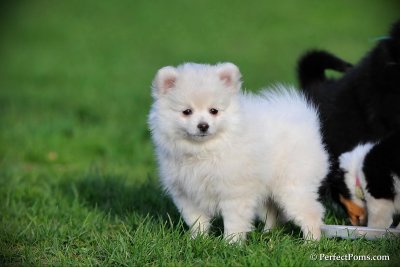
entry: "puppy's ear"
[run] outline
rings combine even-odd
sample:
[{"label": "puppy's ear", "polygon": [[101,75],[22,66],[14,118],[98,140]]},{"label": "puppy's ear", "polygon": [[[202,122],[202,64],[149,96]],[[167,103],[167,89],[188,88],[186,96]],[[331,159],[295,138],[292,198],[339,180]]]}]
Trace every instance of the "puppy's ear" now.
[{"label": "puppy's ear", "polygon": [[158,71],[153,81],[152,88],[152,94],[154,98],[158,98],[166,93],[175,86],[176,81],[178,76],[178,72],[175,68],[170,66],[166,66],[158,70]]},{"label": "puppy's ear", "polygon": [[240,90],[241,86],[241,74],[238,67],[235,65],[231,63],[221,63],[217,65],[219,78],[224,84],[224,85],[232,89],[236,92]]}]

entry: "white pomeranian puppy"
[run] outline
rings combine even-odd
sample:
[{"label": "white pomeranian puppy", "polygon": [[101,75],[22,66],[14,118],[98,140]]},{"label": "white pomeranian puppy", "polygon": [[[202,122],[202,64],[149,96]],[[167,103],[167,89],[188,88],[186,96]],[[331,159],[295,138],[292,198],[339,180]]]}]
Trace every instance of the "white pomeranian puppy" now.
[{"label": "white pomeranian puppy", "polygon": [[209,65],[186,63],[175,68],[170,66],[162,68],[158,71],[153,82],[152,93],[154,100],[149,117],[149,122],[158,160],[161,179],[163,186],[170,195],[185,221],[191,228],[193,236],[207,232],[212,218],[220,214],[224,222],[224,237],[232,242],[244,240],[247,232],[252,230],[253,220],[258,217],[265,221],[265,230],[270,229],[276,225],[277,211],[282,211],[285,218],[292,220],[301,227],[305,238],[319,239],[324,210],[323,206],[318,200],[318,188],[329,170],[328,156],[322,143],[319,121],[317,111],[306,101],[305,97],[294,89],[278,86],[272,90],[267,90],[258,95],[241,92],[241,75],[239,69],[232,63]]}]

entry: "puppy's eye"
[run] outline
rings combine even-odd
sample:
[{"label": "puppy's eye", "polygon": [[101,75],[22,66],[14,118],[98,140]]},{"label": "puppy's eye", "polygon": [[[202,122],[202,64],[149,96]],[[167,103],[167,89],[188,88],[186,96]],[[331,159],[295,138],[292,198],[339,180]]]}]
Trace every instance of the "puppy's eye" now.
[{"label": "puppy's eye", "polygon": [[214,115],[218,114],[218,110],[214,108],[212,108],[208,111],[213,115]]},{"label": "puppy's eye", "polygon": [[187,109],[181,112],[186,116],[188,116],[192,114],[192,110],[191,109]]}]

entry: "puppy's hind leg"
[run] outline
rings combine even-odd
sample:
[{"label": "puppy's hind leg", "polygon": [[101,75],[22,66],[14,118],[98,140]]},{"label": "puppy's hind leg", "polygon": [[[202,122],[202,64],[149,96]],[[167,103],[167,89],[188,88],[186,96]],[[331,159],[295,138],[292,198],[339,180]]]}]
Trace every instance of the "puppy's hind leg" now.
[{"label": "puppy's hind leg", "polygon": [[303,237],[308,240],[319,240],[321,235],[321,227],[323,223],[324,209],[323,205],[317,200],[318,197],[316,192],[309,191],[303,190],[299,190],[299,188],[295,188],[297,189],[289,190],[279,196],[279,203],[288,219],[293,220],[296,225],[300,226],[303,233]]},{"label": "puppy's hind leg", "polygon": [[271,230],[276,227],[278,219],[278,209],[275,204],[270,200],[268,200],[260,209],[259,214],[259,218],[265,223],[263,231],[267,232]]}]

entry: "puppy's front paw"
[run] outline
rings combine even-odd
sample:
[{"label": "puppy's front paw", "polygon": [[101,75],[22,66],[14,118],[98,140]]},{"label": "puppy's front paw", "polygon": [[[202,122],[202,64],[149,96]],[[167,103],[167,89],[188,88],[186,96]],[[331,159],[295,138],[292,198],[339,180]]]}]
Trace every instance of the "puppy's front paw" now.
[{"label": "puppy's front paw", "polygon": [[245,242],[247,233],[243,232],[242,233],[224,234],[224,239],[229,242],[227,243],[234,244],[243,244]]}]

